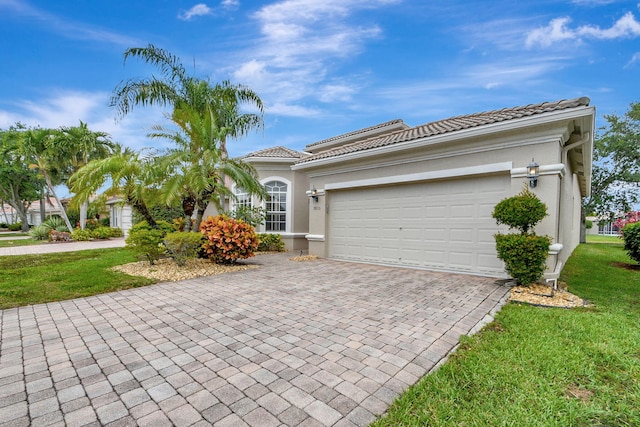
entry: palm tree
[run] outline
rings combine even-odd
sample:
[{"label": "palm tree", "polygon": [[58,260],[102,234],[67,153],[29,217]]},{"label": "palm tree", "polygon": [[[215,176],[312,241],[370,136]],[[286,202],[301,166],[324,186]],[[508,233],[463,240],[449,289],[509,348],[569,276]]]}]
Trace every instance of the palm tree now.
[{"label": "palm tree", "polygon": [[54,186],[62,183],[63,179],[64,163],[63,158],[60,153],[55,144],[57,131],[50,129],[33,128],[20,132],[19,145],[19,150],[34,162],[28,165],[31,169],[35,169],[41,174],[45,181],[49,192],[55,199],[60,209],[61,215],[65,222],[65,224],[70,231],[73,229],[66,213],[65,209],[55,191]]},{"label": "palm tree", "polygon": [[[258,95],[246,86],[231,84],[228,80],[212,86],[209,81],[189,75],[179,58],[151,44],[143,48],[130,48],[124,53],[125,61],[134,56],[160,69],[160,77],[136,78],[121,82],[111,98],[111,105],[116,108],[118,118],[122,117],[131,111],[134,105],[169,105],[173,107],[171,118],[179,127],[179,132],[168,132],[159,127],[153,137],[169,138],[177,144],[164,161],[174,173],[163,186],[167,202],[180,198],[190,225],[190,215],[197,211],[197,224],[205,209],[207,201],[219,201],[219,196],[228,191],[224,185],[226,175],[250,192],[253,188],[257,194],[264,194],[252,167],[237,160],[229,160],[226,145],[228,138],[238,138],[263,125],[263,104]],[[244,113],[240,110],[244,106],[253,106],[259,113]]]},{"label": "palm tree", "polygon": [[[57,143],[62,154],[71,167],[70,174],[74,173],[94,159],[106,158],[111,154],[115,144],[109,140],[107,133],[102,132],[92,131],[88,128],[87,123],[80,121],[79,126],[61,128],[58,137]],[[80,228],[85,229],[88,207],[88,198],[77,200],[80,204]]]},{"label": "palm tree", "polygon": [[86,200],[109,180],[111,186],[106,192],[113,195],[121,195],[127,203],[153,227],[158,227],[149,210],[147,203],[156,191],[154,184],[157,177],[154,165],[153,155],[143,156],[128,148],[123,149],[120,145],[115,144],[113,155],[107,158],[93,160],[77,171],[69,179],[69,184],[72,191],[82,200]]},{"label": "palm tree", "polygon": [[155,132],[148,135],[153,138],[165,138],[174,142],[176,147],[167,151],[160,161],[161,169],[168,174],[161,191],[165,203],[170,204],[180,199],[185,212],[186,226],[190,227],[190,219],[195,211],[196,217],[193,231],[197,231],[208,203],[213,201],[220,209],[222,196],[234,196],[225,185],[226,176],[251,193],[264,196],[265,190],[258,180],[256,171],[251,165],[235,159],[229,159],[223,151],[220,142],[227,130],[219,127],[213,109],[208,106],[204,115],[186,104],[173,110],[172,120],[178,127],[179,131],[171,131],[158,126],[154,127]]}]

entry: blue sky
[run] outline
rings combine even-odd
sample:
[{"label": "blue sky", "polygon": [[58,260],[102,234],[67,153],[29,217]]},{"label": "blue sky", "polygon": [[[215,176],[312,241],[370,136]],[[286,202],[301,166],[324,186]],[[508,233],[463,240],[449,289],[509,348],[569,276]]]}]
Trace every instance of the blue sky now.
[{"label": "blue sky", "polygon": [[296,0],[262,1],[231,0],[198,2],[178,0],[88,1],[0,0],[0,129],[18,122],[54,128],[88,122],[90,129],[109,132],[115,140],[132,147],[162,146],[162,142],[145,138],[153,124],[167,124],[162,109],[139,107],[118,123],[107,102],[117,83],[128,78],[148,76],[155,70],[135,60],[122,63],[125,49],[154,43],[180,57],[191,72],[214,82],[226,79],[252,87],[266,103],[264,130],[229,144],[230,155],[239,155],[270,146],[283,145],[299,150],[309,143],[399,117],[412,126],[462,114],[588,95],[597,109],[598,126],[603,125],[602,114],[624,113],[631,102],[640,101],[640,3],[612,0],[522,1]]}]

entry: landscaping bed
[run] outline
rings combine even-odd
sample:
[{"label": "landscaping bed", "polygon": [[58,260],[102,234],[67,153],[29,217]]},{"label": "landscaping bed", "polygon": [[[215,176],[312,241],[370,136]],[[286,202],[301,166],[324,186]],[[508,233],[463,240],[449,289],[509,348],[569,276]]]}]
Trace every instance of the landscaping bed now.
[{"label": "landscaping bed", "polygon": [[221,264],[216,264],[208,260],[198,258],[186,260],[185,266],[179,266],[171,259],[159,259],[152,265],[147,261],[136,262],[112,267],[112,270],[127,274],[133,276],[143,277],[160,281],[177,281],[244,270],[257,267],[256,265],[238,264],[225,265]]}]

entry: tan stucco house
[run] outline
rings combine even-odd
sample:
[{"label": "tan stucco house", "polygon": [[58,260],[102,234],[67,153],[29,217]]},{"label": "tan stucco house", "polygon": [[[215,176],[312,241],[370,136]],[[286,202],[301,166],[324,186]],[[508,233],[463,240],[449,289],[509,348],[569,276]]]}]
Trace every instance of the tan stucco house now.
[{"label": "tan stucco house", "polygon": [[[595,113],[587,97],[460,116],[412,127],[398,119],[310,144],[301,152],[282,147],[265,149],[246,155],[244,160],[254,165],[270,195],[265,204],[268,214],[267,223],[258,231],[281,233],[289,250],[307,250],[311,254],[333,259],[501,277],[505,277],[504,266],[496,257],[494,234],[507,229],[497,226],[491,215],[493,208],[500,200],[518,193],[528,184],[527,167],[533,160],[540,165],[536,188],[531,188],[548,207],[549,216],[535,229],[537,233],[551,236],[554,244],[548,260],[548,277],[558,276],[559,270],[579,242],[581,198],[589,195]],[[238,200],[231,204],[249,204],[252,200],[238,188]]]}]

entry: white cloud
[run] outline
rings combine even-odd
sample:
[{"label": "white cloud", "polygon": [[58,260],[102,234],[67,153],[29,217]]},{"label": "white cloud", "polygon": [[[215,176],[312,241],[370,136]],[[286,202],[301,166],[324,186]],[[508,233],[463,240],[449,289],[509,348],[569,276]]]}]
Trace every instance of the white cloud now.
[{"label": "white cloud", "polygon": [[321,114],[321,110],[306,107],[298,105],[291,105],[283,103],[276,103],[272,105],[267,105],[265,109],[269,114],[286,116],[295,117],[304,117],[317,116]]},{"label": "white cloud", "polygon": [[195,5],[188,10],[182,13],[178,14],[179,19],[187,21],[197,16],[204,16],[213,14],[213,9],[209,7],[204,3],[200,3]]},{"label": "white cloud", "polygon": [[13,0],[0,0],[0,10],[6,9],[12,12],[40,22],[40,27],[62,35],[68,39],[83,40],[89,40],[110,43],[122,46],[133,46],[142,44],[142,41],[135,38],[105,29],[98,28],[94,25],[90,25],[75,21],[69,18],[55,15],[34,7],[25,2],[21,2]]},{"label": "white cloud", "polygon": [[585,25],[572,29],[568,25],[572,20],[568,17],[556,18],[550,21],[548,25],[531,31],[527,34],[525,43],[527,47],[532,47],[536,45],[547,47],[555,43],[570,40],[581,42],[583,38],[588,38],[609,40],[623,38],[634,38],[640,36],[640,24],[632,13],[628,12],[614,23],[610,28],[603,29],[598,26],[592,25]]},{"label": "white cloud", "polygon": [[344,59],[358,55],[369,41],[381,37],[383,31],[375,22],[354,24],[354,15],[363,10],[383,7],[401,0],[282,0],[261,8],[252,16],[259,26],[262,37],[258,39],[232,73],[235,80],[250,86],[266,99],[275,98],[279,101],[269,109],[271,114],[319,114],[318,110],[301,107],[297,109],[291,108],[305,100],[312,102],[337,100],[348,101],[360,85],[350,82],[350,77],[343,77],[339,84],[331,80],[334,66]]},{"label": "white cloud", "polygon": [[625,68],[628,68],[637,63],[640,63],[640,52],[636,52],[625,66]]},{"label": "white cloud", "polygon": [[221,3],[222,8],[230,10],[235,9],[238,7],[239,7],[240,3],[238,0],[223,0]]}]

